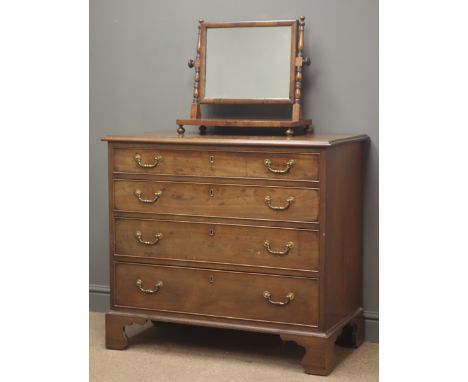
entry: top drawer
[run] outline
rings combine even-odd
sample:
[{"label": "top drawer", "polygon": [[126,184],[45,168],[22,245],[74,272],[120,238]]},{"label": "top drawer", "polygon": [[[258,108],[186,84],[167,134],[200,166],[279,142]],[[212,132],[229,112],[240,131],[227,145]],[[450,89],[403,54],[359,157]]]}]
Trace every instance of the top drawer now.
[{"label": "top drawer", "polygon": [[316,181],[319,177],[319,153],[304,154],[257,152],[216,152],[189,150],[184,150],[125,148],[115,148],[114,155],[113,172],[144,173],[154,175],[198,176],[207,177],[221,177],[264,178],[279,180],[303,180]]}]

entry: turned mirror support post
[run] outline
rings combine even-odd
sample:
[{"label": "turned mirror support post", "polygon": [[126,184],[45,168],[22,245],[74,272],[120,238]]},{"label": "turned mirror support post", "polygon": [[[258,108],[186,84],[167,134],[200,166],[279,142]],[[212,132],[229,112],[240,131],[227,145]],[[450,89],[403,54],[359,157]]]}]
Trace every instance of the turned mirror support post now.
[{"label": "turned mirror support post", "polygon": [[201,19],[199,21],[198,29],[197,52],[195,61],[191,60],[189,62],[189,67],[195,67],[194,84],[193,97],[190,116],[194,119],[201,119],[201,110],[199,100],[200,88],[199,90],[200,82],[200,63],[201,41],[201,35],[202,25],[205,20]]},{"label": "turned mirror support post", "polygon": [[300,15],[299,25],[297,49],[296,65],[295,82],[295,94],[293,107],[292,114],[292,121],[299,121],[301,118],[301,108],[302,86],[302,78],[303,80],[302,72],[302,68],[304,64],[303,52],[304,46],[304,35],[305,17]]}]

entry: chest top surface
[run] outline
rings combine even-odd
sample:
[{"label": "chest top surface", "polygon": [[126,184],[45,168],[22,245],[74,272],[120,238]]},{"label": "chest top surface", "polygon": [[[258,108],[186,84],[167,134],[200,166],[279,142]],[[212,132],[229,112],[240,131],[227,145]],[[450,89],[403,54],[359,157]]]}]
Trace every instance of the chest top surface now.
[{"label": "chest top surface", "polygon": [[364,141],[369,139],[367,135],[349,134],[309,134],[293,136],[267,135],[227,135],[223,134],[209,135],[203,135],[199,133],[187,133],[181,136],[172,131],[157,131],[153,132],[148,132],[135,135],[109,135],[102,138],[103,141],[113,142],[150,143],[162,144],[195,145],[245,146],[266,146],[289,147],[310,147],[312,148],[333,146],[345,143]]}]

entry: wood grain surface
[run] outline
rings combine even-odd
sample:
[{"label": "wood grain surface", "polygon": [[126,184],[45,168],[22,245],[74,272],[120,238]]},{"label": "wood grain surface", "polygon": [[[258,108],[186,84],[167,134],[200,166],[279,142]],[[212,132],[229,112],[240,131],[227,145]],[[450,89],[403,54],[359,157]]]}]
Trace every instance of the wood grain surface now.
[{"label": "wood grain surface", "polygon": [[[233,184],[226,185],[198,183],[142,181],[114,180],[114,206],[115,210],[146,212],[150,213],[204,216],[213,216],[278,220],[313,222],[319,219],[319,190],[315,189],[276,187],[240,186]],[[142,199],[150,200],[155,198],[154,194],[160,192],[162,193],[158,200],[153,203],[142,203],[134,193],[138,190],[142,191]],[[267,196],[271,197],[271,207],[290,207],[284,210],[274,210],[267,206],[265,200]],[[291,197],[295,199],[291,202],[286,201]]]},{"label": "wood grain surface", "polygon": [[[318,322],[318,283],[316,279],[306,278],[297,278],[238,272],[231,272],[182,267],[173,267],[120,263],[115,263],[114,268],[116,281],[114,300],[115,306],[140,308],[158,311],[189,312],[193,314],[234,318],[302,325],[317,326]],[[284,302],[288,293],[294,292],[294,299],[285,306],[273,305],[262,296],[265,291],[270,291],[273,300]],[[156,283],[161,282],[164,284],[157,293],[152,294],[142,293],[135,283],[140,279],[145,289],[154,289]]]},{"label": "wood grain surface", "polygon": [[[198,150],[142,149],[143,148],[123,149],[115,149],[113,170],[117,172],[151,174],[158,174],[188,176],[188,175],[197,176],[259,178],[289,180],[318,180],[319,154],[307,154],[264,152],[260,153],[238,152],[226,152]],[[270,160],[271,172],[263,161]],[[139,165],[135,158],[136,154],[141,158]],[[292,160],[294,161],[289,170],[287,163]],[[275,170],[286,171],[285,173],[276,173]],[[155,167],[141,167],[149,164]]]},{"label": "wood grain surface", "polygon": [[[318,271],[319,265],[319,233],[316,231],[300,229],[272,228],[219,224],[185,222],[161,221],[150,219],[115,219],[115,253],[120,256],[138,257],[143,259],[192,261],[269,267],[272,273],[274,268],[312,270]],[[141,232],[144,241],[155,241],[155,235],[161,234],[162,238],[155,245],[142,244],[136,236],[136,232]],[[287,243],[293,243],[293,248],[287,251],[285,255],[271,254],[265,247],[265,241],[269,242],[271,250],[285,252]]]},{"label": "wood grain surface", "polygon": [[[108,315],[106,326],[107,346],[118,350],[128,345],[124,327],[134,322],[141,323],[147,319],[281,334],[283,339],[294,341],[306,349],[302,363],[307,373],[325,375],[333,371],[335,338],[341,344],[359,346],[363,337],[362,308],[362,208],[363,154],[368,137],[364,135],[247,136],[186,134],[181,137],[170,133],[104,137],[109,143],[109,256],[112,311]],[[288,159],[295,163],[284,175],[270,171],[264,165],[264,159],[270,159],[272,170],[284,169]],[[265,201],[266,196],[270,197],[270,206],[286,208],[282,210],[271,209]],[[140,155],[140,166],[135,159],[136,153]],[[294,293],[294,299],[287,298],[289,293]],[[163,283],[157,292],[157,282]],[[271,301],[264,297],[266,290]]]},{"label": "wood grain surface", "polygon": [[162,143],[181,146],[190,145],[209,145],[224,146],[247,147],[253,146],[260,147],[318,148],[326,147],[353,142],[364,141],[369,139],[368,135],[344,134],[309,134],[286,137],[281,135],[228,135],[218,134],[214,135],[194,133],[187,132],[182,136],[173,131],[155,131],[134,135],[111,135],[101,138],[105,141],[114,142],[137,143]]}]

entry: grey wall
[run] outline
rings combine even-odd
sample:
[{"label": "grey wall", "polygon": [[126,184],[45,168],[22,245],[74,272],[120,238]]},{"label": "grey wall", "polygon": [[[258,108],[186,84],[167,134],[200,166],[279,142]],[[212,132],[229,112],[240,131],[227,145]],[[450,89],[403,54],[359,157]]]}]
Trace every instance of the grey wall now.
[{"label": "grey wall", "polygon": [[234,21],[280,19],[295,19],[302,15],[306,15],[305,54],[311,56],[312,64],[305,72],[304,99],[304,116],[313,118],[316,133],[367,133],[371,138],[365,182],[364,277],[364,305],[368,340],[378,340],[378,105],[378,0],[303,0],[299,1],[243,0],[222,1],[90,0],[90,11],[90,310],[104,310],[108,305],[108,235],[106,145],[99,139],[106,134],[131,134],[152,130],[175,129],[175,118],[188,116],[193,84],[193,71],[186,67],[187,58],[193,58],[196,44],[197,20],[201,17],[209,21]]}]

